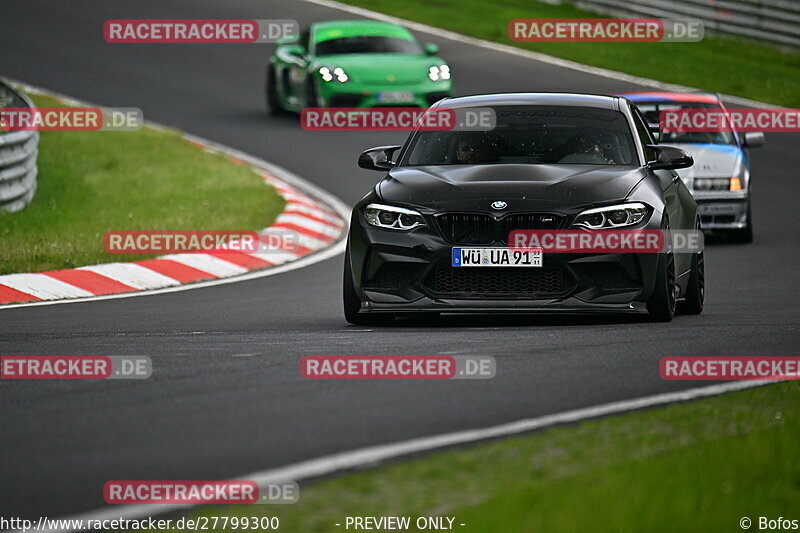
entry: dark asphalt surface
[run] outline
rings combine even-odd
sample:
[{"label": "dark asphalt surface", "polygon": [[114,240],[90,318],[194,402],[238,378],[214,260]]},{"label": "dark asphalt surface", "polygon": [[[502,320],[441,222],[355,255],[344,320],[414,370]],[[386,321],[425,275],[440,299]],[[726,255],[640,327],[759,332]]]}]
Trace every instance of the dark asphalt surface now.
[{"label": "dark asphalt surface", "polygon": [[[406,324],[374,330],[346,325],[340,307],[341,256],[300,270],[261,279],[178,293],[99,302],[0,310],[0,354],[77,354],[150,355],[155,370],[151,380],[91,382],[0,382],[0,516],[63,515],[102,507],[102,484],[109,479],[220,479],[358,447],[511,421],[697,385],[660,380],[657,361],[665,355],[797,355],[800,317],[798,183],[798,135],[770,134],[765,147],[753,152],[755,241],[752,245],[713,244],[707,251],[707,308],[700,317],[679,317],[670,324],[654,324],[635,318],[447,318],[436,324]],[[102,41],[102,21],[112,18],[294,18],[303,24],[314,20],[352,18],[349,14],[296,1],[215,0],[140,2],[4,0],[0,48],[0,74],[100,104],[142,107],[146,117],[268,159],[319,185],[352,205],[380,176],[355,167],[356,155],[366,147],[403,141],[404,134],[302,132],[295,117],[277,119],[265,115],[263,97],[264,68],[272,45],[111,45]],[[299,358],[311,354],[490,354],[497,359],[497,378],[485,381],[392,382],[304,381],[299,374]],[[422,40],[435,42],[452,67],[458,94],[500,91],[551,90],[606,92],[636,90],[636,86],[420,34]]]}]

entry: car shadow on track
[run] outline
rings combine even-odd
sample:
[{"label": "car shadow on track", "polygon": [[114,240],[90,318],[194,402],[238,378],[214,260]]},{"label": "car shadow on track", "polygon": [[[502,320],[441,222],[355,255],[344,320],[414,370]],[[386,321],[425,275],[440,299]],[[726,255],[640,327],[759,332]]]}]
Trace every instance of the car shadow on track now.
[{"label": "car shadow on track", "polygon": [[426,314],[419,316],[401,316],[390,323],[377,326],[369,326],[370,329],[427,328],[479,328],[492,327],[496,328],[531,327],[622,325],[647,323],[651,321],[647,314],[582,314],[569,315],[523,314],[504,315],[500,314],[447,314],[439,316]]}]

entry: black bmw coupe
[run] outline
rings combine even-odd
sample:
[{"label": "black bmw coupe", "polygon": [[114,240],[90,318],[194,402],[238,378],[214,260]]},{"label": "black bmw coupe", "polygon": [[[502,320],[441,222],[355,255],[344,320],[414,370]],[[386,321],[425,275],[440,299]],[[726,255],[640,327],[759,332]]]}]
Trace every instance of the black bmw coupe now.
[{"label": "black bmw coupe", "polygon": [[700,222],[696,203],[675,170],[693,165],[691,155],[678,148],[658,144],[638,109],[623,97],[556,93],[520,93],[471,96],[441,100],[431,110],[492,109],[495,126],[485,130],[414,131],[403,146],[384,146],[368,150],[359,156],[359,167],[386,172],[382,180],[353,209],[345,261],[343,291],[345,318],[353,324],[382,324],[404,313],[475,313],[562,312],[649,313],[655,321],[670,321],[676,312],[701,313],[704,297],[703,251],[675,252],[666,238],[664,247],[652,253],[618,253],[600,252],[552,253],[513,249],[509,242],[512,232],[534,230],[602,232],[625,229],[657,230],[668,236],[676,230],[699,230]]}]

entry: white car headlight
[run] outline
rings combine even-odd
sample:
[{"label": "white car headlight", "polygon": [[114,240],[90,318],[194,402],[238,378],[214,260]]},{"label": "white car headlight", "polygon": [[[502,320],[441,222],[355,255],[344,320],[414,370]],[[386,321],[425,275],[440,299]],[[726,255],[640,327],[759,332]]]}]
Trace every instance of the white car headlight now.
[{"label": "white car headlight", "polygon": [[333,67],[323,66],[318,71],[321,76],[323,81],[330,82],[335,80],[341,83],[343,83],[349,80],[348,76],[345,72],[343,68],[339,67]]},{"label": "white car headlight", "polygon": [[430,66],[428,76],[431,81],[449,80],[451,76],[449,67],[447,64]]},{"label": "white car headlight", "polygon": [[650,208],[644,204],[638,203],[629,203],[586,210],[578,214],[573,223],[573,227],[581,227],[589,229],[604,229],[619,228],[637,225],[646,219],[650,212]]},{"label": "white car headlight", "polygon": [[412,210],[400,207],[378,204],[369,204],[364,211],[364,215],[366,220],[370,225],[387,229],[406,231],[422,226],[426,225],[423,217],[419,212]]},{"label": "white car headlight", "polygon": [[704,177],[702,178],[694,178],[693,183],[693,189],[696,191],[742,191],[742,181],[740,177],[722,178],[712,178]]}]

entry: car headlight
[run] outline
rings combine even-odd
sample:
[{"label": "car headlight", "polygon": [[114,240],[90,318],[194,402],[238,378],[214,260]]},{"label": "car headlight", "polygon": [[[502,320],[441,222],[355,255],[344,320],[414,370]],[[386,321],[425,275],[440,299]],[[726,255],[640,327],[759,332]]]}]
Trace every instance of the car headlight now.
[{"label": "car headlight", "polygon": [[406,231],[422,226],[426,225],[423,217],[419,212],[412,210],[400,207],[377,204],[369,204],[364,211],[364,215],[366,220],[370,225],[383,228]]},{"label": "car headlight", "polygon": [[628,203],[618,205],[591,209],[583,211],[577,215],[573,223],[574,227],[581,227],[589,229],[605,229],[618,228],[637,225],[646,219],[650,212],[650,208],[644,204],[640,203]]},{"label": "car headlight", "polygon": [[732,177],[730,178],[694,178],[692,186],[695,191],[738,191],[742,190],[742,180],[738,177]]},{"label": "car headlight", "polygon": [[450,79],[451,75],[449,66],[446,64],[430,66],[428,76],[431,81],[448,80]]},{"label": "car headlight", "polygon": [[342,83],[349,81],[349,76],[345,72],[343,68],[339,67],[333,67],[323,66],[318,71],[321,76],[322,80],[326,82],[330,82],[335,80]]}]

